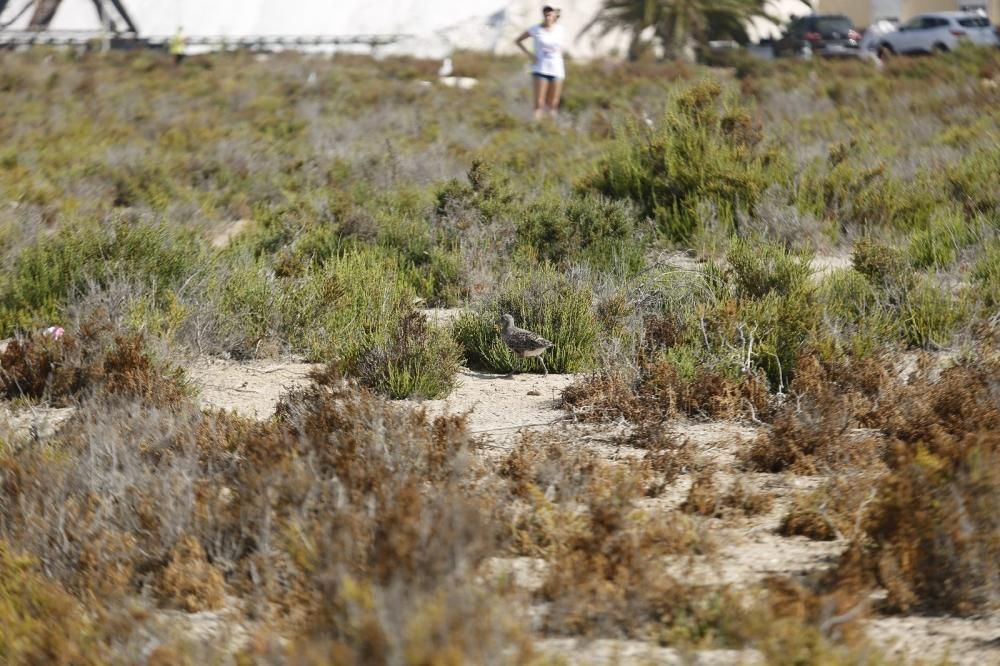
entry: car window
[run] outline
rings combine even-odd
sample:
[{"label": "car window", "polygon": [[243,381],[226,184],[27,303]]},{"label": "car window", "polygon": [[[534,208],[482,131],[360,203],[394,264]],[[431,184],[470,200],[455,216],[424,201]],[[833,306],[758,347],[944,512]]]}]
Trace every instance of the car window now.
[{"label": "car window", "polygon": [[922,17],[918,29],[929,29],[948,25],[948,20],[935,17]]},{"label": "car window", "polygon": [[824,34],[828,34],[832,32],[838,32],[844,35],[853,28],[852,24],[847,17],[837,16],[831,17],[821,17],[816,20],[816,31]]},{"label": "car window", "polygon": [[900,29],[909,30],[916,30],[922,28],[924,19],[923,17],[915,17],[903,25]]},{"label": "car window", "polygon": [[985,28],[991,26],[987,17],[970,17],[968,18],[962,18],[958,20],[959,25],[970,28]]}]

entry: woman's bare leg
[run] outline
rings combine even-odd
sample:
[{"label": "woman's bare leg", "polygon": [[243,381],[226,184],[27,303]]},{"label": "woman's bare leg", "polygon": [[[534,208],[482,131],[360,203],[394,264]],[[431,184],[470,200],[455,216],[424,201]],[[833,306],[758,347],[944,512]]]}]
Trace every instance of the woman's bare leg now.
[{"label": "woman's bare leg", "polygon": [[550,114],[554,119],[557,116],[560,102],[563,80],[559,79],[555,79],[550,83],[547,98],[547,107]]},{"label": "woman's bare leg", "polygon": [[534,119],[539,120],[543,117],[546,101],[548,94],[549,82],[545,79],[537,77],[533,77],[534,87]]}]

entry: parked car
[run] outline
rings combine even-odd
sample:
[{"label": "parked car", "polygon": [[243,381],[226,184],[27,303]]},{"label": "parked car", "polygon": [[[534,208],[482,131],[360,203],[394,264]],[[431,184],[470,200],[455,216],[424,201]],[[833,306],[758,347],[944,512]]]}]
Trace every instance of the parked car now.
[{"label": "parked car", "polygon": [[850,19],[846,16],[838,14],[814,14],[794,19],[789,25],[785,33],[773,46],[774,57],[793,55],[804,55],[815,54],[823,56],[856,56],[861,35],[855,29]]},{"label": "parked car", "polygon": [[946,52],[957,48],[960,44],[965,43],[994,47],[1000,45],[998,38],[988,18],[978,13],[960,12],[936,12],[918,15],[899,27],[897,31],[882,35],[878,53],[883,57],[894,54]]}]

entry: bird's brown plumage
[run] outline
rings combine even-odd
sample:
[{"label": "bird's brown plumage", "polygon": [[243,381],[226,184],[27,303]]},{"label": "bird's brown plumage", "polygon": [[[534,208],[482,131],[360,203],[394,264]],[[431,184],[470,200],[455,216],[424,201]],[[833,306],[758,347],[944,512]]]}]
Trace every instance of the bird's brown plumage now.
[{"label": "bird's brown plumage", "polygon": [[537,356],[542,363],[544,372],[547,376],[547,368],[541,356],[548,348],[552,347],[553,343],[536,333],[517,327],[511,315],[506,314],[501,317],[501,339],[515,354],[521,357]]}]

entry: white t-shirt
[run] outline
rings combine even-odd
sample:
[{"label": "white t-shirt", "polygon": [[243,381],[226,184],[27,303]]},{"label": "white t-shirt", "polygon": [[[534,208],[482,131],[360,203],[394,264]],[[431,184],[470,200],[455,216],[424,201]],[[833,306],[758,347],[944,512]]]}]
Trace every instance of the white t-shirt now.
[{"label": "white t-shirt", "polygon": [[528,30],[529,35],[533,38],[535,51],[535,62],[532,69],[533,73],[548,75],[561,79],[565,78],[565,70],[562,53],[563,29],[561,25],[555,25],[550,29],[546,29],[539,25],[535,25]]}]

